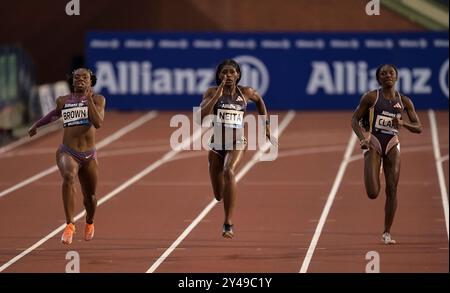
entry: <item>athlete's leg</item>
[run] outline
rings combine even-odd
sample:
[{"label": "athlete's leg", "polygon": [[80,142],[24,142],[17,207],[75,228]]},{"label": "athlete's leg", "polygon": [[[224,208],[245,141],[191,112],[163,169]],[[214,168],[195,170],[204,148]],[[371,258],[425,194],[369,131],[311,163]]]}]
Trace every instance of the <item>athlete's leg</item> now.
[{"label": "athlete's leg", "polygon": [[397,146],[392,147],[383,161],[383,166],[385,174],[386,188],[385,218],[385,232],[391,233],[390,231],[394,218],[397,207],[397,187],[399,179],[400,171],[400,154],[399,145],[395,145]]},{"label": "athlete's leg", "polygon": [[374,148],[370,147],[370,149],[364,153],[364,181],[367,194],[369,198],[374,199],[378,196],[380,189],[380,182],[379,177],[381,162],[381,156]]},{"label": "athlete's leg", "polygon": [[65,214],[67,224],[74,223],[75,195],[76,190],[75,185],[75,179],[78,172],[79,166],[76,160],[70,155],[62,151],[58,150],[56,156],[57,165],[59,169],[60,173],[63,178],[62,191],[62,195]]},{"label": "athlete's leg", "polygon": [[232,218],[236,200],[236,180],[235,176],[236,170],[244,155],[245,149],[243,150],[234,150],[227,152],[225,158],[223,174],[224,179],[223,194],[225,217],[224,223],[232,225]]},{"label": "athlete's leg", "polygon": [[223,173],[224,159],[224,158],[214,151],[210,150],[208,154],[209,170],[210,179],[212,186],[215,198],[219,201],[222,200],[222,195],[224,183]]},{"label": "athlete's leg", "polygon": [[96,209],[97,205],[96,193],[96,189],[98,177],[98,163],[96,159],[93,159],[79,169],[78,175],[83,194],[83,200],[84,206],[86,210],[86,223],[91,224],[93,223]]}]

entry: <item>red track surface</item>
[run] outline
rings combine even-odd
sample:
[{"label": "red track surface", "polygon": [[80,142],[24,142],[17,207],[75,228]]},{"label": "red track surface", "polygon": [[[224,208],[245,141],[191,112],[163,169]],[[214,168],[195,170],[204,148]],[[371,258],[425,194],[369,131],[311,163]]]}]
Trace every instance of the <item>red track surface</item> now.
[{"label": "red track surface", "polygon": [[[217,204],[157,268],[154,272],[299,272],[304,260],[342,161],[351,133],[349,112],[298,112],[280,137],[279,158],[272,162],[260,162],[253,166],[238,183],[238,201],[234,219],[236,236],[231,240],[221,238],[223,215],[222,203]],[[385,247],[380,241],[383,228],[384,190],[374,202],[365,195],[363,183],[363,161],[357,157],[347,167],[311,258],[307,272],[364,272],[367,262],[364,255],[371,250],[380,253],[381,272],[448,272],[448,239],[427,111],[418,113],[425,128],[421,135],[414,135],[405,130],[401,131],[402,169],[398,191],[399,205],[392,233],[399,244]],[[78,232],[72,245],[66,247],[60,243],[60,232],[29,253],[4,267],[3,272],[64,272],[67,262],[66,253],[72,250],[80,253],[80,272],[146,272],[212,200],[205,151],[183,151],[99,206],[96,216],[96,235],[92,242],[82,241],[84,219],[77,221]],[[60,192],[60,174],[55,172],[0,198],[0,267],[65,223]],[[159,113],[157,117],[99,150],[100,174],[97,196],[100,199],[170,151],[169,138],[175,129],[168,126],[173,113]],[[61,139],[61,130],[23,145],[0,155],[0,192],[54,165],[56,149]],[[122,113],[108,112],[103,128],[98,131],[97,142],[140,117],[145,113]],[[448,112],[436,112],[441,155],[447,157],[443,162],[446,188],[448,192]],[[77,202],[77,213],[82,211],[82,198],[78,187]],[[247,151],[242,167],[250,160],[255,152]],[[352,155],[361,154],[356,145]],[[287,113],[280,113],[280,122]]]}]

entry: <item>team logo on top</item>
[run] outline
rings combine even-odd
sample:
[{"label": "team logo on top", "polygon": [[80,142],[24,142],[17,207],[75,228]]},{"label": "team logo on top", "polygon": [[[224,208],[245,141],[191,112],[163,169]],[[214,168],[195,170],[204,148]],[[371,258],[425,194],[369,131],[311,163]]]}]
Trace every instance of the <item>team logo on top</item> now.
[{"label": "team logo on top", "polygon": [[240,96],[239,96],[236,98],[236,102],[244,101],[242,97]]},{"label": "team logo on top", "polygon": [[393,107],[393,108],[402,109],[402,105],[401,107],[400,103],[397,102]]}]

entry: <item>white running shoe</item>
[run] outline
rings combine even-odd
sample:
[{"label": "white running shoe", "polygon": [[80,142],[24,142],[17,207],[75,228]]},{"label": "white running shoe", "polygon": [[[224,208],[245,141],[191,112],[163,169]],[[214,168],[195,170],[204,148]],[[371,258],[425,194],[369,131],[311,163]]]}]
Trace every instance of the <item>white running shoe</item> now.
[{"label": "white running shoe", "polygon": [[386,232],[382,235],[382,241],[385,242],[383,243],[388,245],[392,244],[396,244],[396,241],[392,239],[390,233]]}]

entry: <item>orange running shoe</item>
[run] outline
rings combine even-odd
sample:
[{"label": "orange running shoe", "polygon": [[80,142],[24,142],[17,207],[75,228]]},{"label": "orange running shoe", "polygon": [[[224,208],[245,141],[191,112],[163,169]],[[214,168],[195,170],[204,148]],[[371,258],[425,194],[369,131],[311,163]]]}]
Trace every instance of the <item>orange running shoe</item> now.
[{"label": "orange running shoe", "polygon": [[73,234],[75,233],[75,227],[73,223],[68,223],[70,224],[67,224],[62,235],[61,239],[62,243],[68,245],[72,243]]},{"label": "orange running shoe", "polygon": [[85,229],[84,240],[86,241],[91,241],[94,235],[94,225],[93,223],[91,224],[86,223]]}]

